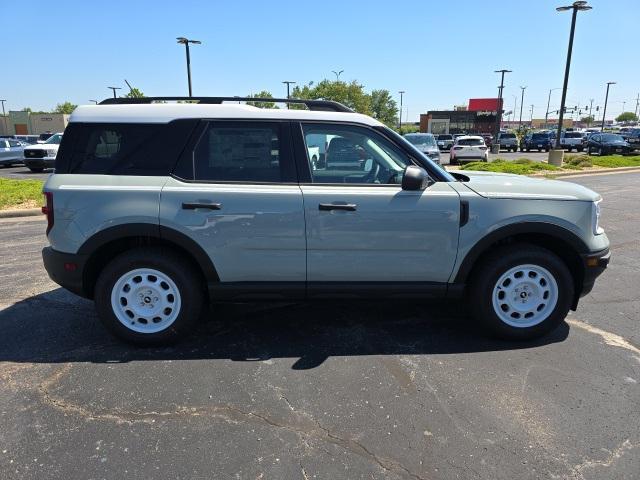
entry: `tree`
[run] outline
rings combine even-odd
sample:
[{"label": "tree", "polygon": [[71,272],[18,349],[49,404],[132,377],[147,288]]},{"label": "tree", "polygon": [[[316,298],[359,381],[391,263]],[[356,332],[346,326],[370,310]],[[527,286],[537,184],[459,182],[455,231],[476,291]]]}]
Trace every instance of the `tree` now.
[{"label": "tree", "polygon": [[137,88],[131,88],[129,93],[128,93],[123,97],[126,98],[144,98],[145,96],[142,91],[141,91]]},{"label": "tree", "polygon": [[580,122],[583,123],[589,124],[589,125],[594,122],[594,117],[592,116],[584,116],[586,117],[581,117]]},{"label": "tree", "polygon": [[380,90],[373,90],[370,95],[371,99],[371,110],[374,117],[388,126],[395,127],[398,120],[398,109],[396,101],[391,96],[390,92],[384,88]]},{"label": "tree", "polygon": [[75,105],[68,101],[65,102],[61,104],[57,104],[54,110],[54,113],[70,114],[76,109],[77,105]]},{"label": "tree", "polygon": [[293,90],[292,94],[292,98],[308,99],[317,99],[332,100],[343,104],[359,113],[371,115],[371,96],[364,92],[364,87],[355,80],[349,83],[342,81],[332,81],[325,79],[315,85],[311,82],[303,87],[296,86]]},{"label": "tree", "polygon": [[631,112],[624,112],[617,116],[615,120],[618,122],[630,122],[637,121],[638,117],[635,113]]},{"label": "tree", "polygon": [[[274,102],[247,102],[246,101],[247,105],[251,105],[260,108],[277,108]],[[269,91],[264,90],[254,94],[249,94],[248,97],[253,98],[273,98],[273,96]]]}]

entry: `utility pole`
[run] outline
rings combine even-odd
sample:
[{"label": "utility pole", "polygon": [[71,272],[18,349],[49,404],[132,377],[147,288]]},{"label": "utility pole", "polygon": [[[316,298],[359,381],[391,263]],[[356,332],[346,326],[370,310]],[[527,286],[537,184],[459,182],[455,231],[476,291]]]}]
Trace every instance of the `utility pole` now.
[{"label": "utility pole", "polygon": [[499,87],[498,108],[497,107],[496,117],[495,137],[496,139],[500,131],[502,117],[503,105],[503,101],[502,101],[504,85],[504,79],[505,73],[511,73],[512,71],[504,69],[494,71],[494,73],[501,73],[501,83]]},{"label": "utility pole", "polygon": [[6,101],[5,99],[0,99],[0,101],[2,104],[2,111],[5,129],[5,134],[9,135],[8,129],[6,116],[5,109],[5,105],[4,105]]},{"label": "utility pole", "polygon": [[112,89],[113,93],[113,98],[116,98],[116,90],[118,90],[122,88],[120,87],[108,87],[106,88]]},{"label": "utility pole", "polygon": [[190,60],[190,53],[189,44],[201,44],[201,41],[196,40],[188,39],[184,37],[177,37],[176,39],[178,44],[185,44],[186,54],[187,71],[188,79],[188,85],[189,97],[192,97],[192,85],[191,81]]},{"label": "utility pole", "polygon": [[634,112],[637,117],[638,114],[638,110],[640,103],[640,94],[637,95],[635,111]]},{"label": "utility pole", "polygon": [[617,83],[615,82],[607,82],[605,101],[603,110],[603,114],[601,127],[601,131],[604,131],[606,114],[607,103],[608,101],[608,97],[610,85],[615,84]]},{"label": "utility pole", "polygon": [[[281,83],[286,84],[287,88],[287,99],[290,99],[290,85],[292,84],[296,84],[296,82],[294,81],[284,81]],[[287,103],[287,109],[289,109],[289,103]]]},{"label": "utility pole", "polygon": [[399,91],[400,97],[400,106],[399,119],[399,123],[398,128],[400,132],[401,130],[402,113],[403,107],[403,94],[406,92],[404,91]]},{"label": "utility pole", "polygon": [[[558,127],[555,142],[555,150],[561,150],[561,135],[563,124],[563,119],[570,68],[573,44],[576,20],[578,11],[584,11],[589,10],[593,7],[588,6],[586,1],[575,1],[572,5],[556,8],[557,11],[561,11],[572,10],[572,18],[566,64],[559,116]],[[560,166],[562,161],[562,157],[560,157]]]},{"label": "utility pole", "polygon": [[590,99],[589,116],[588,126],[590,127],[592,122],[593,117],[592,116],[592,108],[594,100],[595,99]]},{"label": "utility pole", "polygon": [[534,106],[532,103],[530,106],[530,127],[533,127],[532,123],[533,115]]},{"label": "utility pole", "polygon": [[528,86],[521,86],[521,103],[520,108],[519,127],[519,131],[521,130],[522,126],[522,118],[523,106],[524,92],[527,87]]},{"label": "utility pole", "polygon": [[545,116],[545,128],[548,128],[548,118],[550,103],[550,98],[552,91],[560,89],[559,86],[558,88],[554,88],[549,90],[548,101]]}]

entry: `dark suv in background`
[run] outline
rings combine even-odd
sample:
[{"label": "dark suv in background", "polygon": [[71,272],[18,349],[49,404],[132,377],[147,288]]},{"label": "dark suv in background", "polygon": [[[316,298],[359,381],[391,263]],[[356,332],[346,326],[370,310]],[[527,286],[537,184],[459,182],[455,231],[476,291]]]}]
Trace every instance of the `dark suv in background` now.
[{"label": "dark suv in background", "polygon": [[635,128],[628,132],[626,136],[626,140],[629,144],[630,148],[635,151],[636,151],[640,150],[640,128]]},{"label": "dark suv in background", "polygon": [[526,134],[522,139],[520,143],[520,150],[529,152],[529,151],[537,149],[540,153],[543,149],[548,152],[553,146],[552,141],[553,140],[548,132],[537,132]]}]

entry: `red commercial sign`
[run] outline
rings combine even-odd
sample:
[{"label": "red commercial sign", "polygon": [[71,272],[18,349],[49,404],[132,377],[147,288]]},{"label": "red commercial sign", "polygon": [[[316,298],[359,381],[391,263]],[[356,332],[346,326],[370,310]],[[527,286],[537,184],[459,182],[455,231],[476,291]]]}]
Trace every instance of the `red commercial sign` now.
[{"label": "red commercial sign", "polygon": [[468,108],[469,111],[491,111],[495,112],[500,110],[498,98],[478,98],[476,99],[469,99],[469,103]]}]

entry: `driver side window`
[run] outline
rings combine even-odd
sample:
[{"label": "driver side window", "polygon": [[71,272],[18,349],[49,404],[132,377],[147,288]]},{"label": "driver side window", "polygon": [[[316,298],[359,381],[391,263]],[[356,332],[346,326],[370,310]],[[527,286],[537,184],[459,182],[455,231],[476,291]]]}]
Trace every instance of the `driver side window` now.
[{"label": "driver side window", "polygon": [[360,184],[401,184],[405,167],[410,163],[409,159],[390,142],[380,135],[366,128],[348,125],[314,124],[302,124],[307,156],[313,183],[330,184],[341,184],[345,183]]}]

